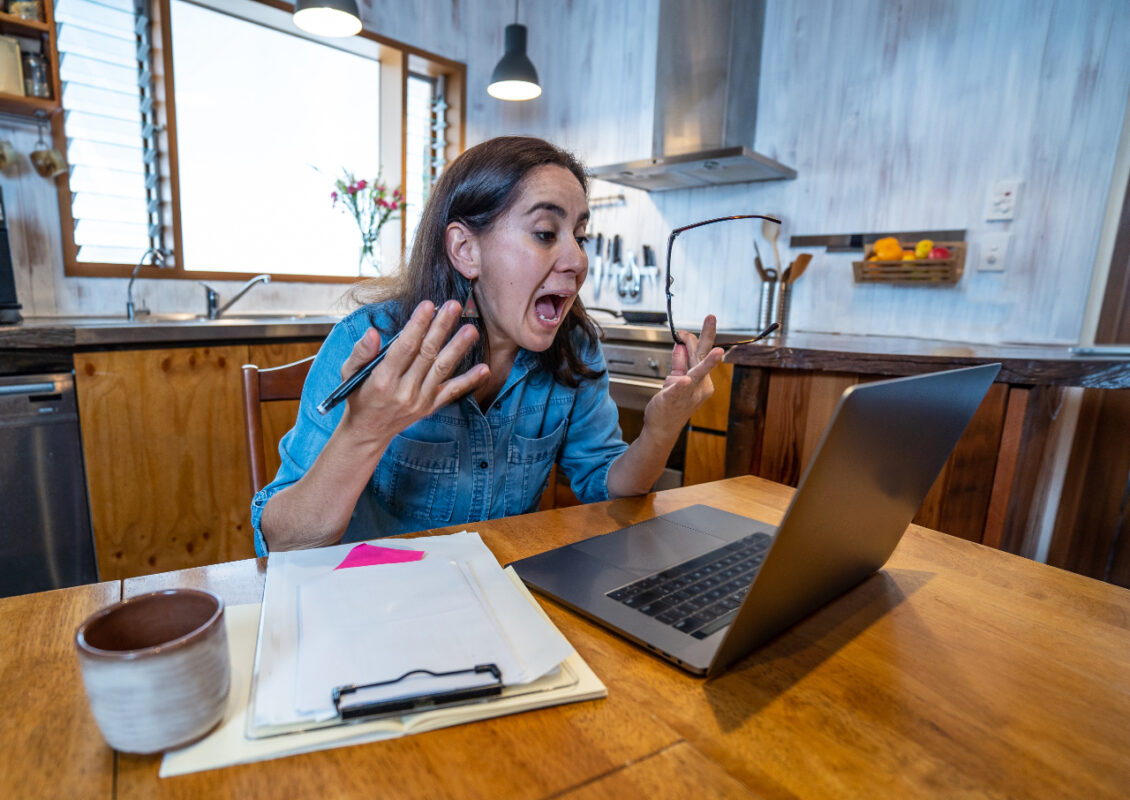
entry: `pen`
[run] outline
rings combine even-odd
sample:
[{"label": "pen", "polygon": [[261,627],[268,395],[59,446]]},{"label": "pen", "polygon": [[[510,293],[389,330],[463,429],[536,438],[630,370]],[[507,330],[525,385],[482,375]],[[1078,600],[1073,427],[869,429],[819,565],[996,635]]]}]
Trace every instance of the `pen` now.
[{"label": "pen", "polygon": [[389,349],[403,331],[399,331],[385,343],[376,356],[367,364],[340,384],[316,407],[318,412],[323,416],[343,401],[361,384],[384,358]]}]

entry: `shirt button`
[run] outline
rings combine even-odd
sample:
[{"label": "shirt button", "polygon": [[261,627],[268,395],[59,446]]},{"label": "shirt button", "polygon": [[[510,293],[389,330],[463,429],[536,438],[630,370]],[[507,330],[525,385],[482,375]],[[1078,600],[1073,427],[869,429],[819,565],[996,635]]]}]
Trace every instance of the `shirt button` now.
[{"label": "shirt button", "polygon": [[481,469],[486,469],[488,466],[488,462],[486,461],[482,461],[479,465]]},{"label": "shirt button", "polygon": [[493,408],[497,410],[501,408],[501,402],[496,402],[493,404]]}]

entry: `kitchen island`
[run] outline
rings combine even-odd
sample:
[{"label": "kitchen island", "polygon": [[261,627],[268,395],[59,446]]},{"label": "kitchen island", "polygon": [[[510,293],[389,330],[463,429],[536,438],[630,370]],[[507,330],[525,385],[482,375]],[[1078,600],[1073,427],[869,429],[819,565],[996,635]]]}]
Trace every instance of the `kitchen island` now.
[{"label": "kitchen island", "polygon": [[[1064,387],[1116,390],[1130,389],[1130,358],[1115,356],[1077,356],[1066,346],[986,345],[912,339],[799,333],[733,349],[725,359],[735,366],[727,430],[726,475],[754,474],[795,486],[841,393],[847,387],[863,381],[999,362],[1002,371],[914,521],[975,541],[1031,557],[1037,554],[1039,532],[1034,524],[1034,508],[1049,468],[1045,459],[1052,427],[1062,406]],[[1123,469],[1107,485],[1088,487],[1092,502],[1117,504],[1127,486]]]}]

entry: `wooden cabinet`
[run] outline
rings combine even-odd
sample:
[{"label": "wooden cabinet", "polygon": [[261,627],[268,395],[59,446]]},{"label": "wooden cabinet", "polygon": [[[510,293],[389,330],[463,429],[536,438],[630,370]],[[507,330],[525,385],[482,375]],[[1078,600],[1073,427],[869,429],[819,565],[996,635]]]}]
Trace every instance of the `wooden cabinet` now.
[{"label": "wooden cabinet", "polygon": [[8,13],[0,12],[0,35],[17,40],[22,51],[36,48],[46,61],[50,98],[41,98],[25,95],[21,89],[19,93],[0,91],[0,112],[31,115],[37,112],[54,113],[60,106],[60,86],[53,2],[49,0],[39,0],[42,20],[27,19]]},{"label": "wooden cabinet", "polygon": [[[227,561],[254,556],[250,523],[249,466],[243,434],[240,365],[278,366],[316,353],[318,341],[280,344],[248,344],[76,353],[75,359],[76,384],[95,541],[101,579],[108,580]],[[298,403],[277,403],[265,410],[265,431],[270,469],[277,469],[277,440],[293,425]]]},{"label": "wooden cabinet", "polygon": [[692,415],[687,436],[683,481],[684,485],[693,485],[725,478],[726,454],[726,437],[730,406],[733,366],[724,362],[710,374],[715,388],[712,397]]},{"label": "wooden cabinet", "polygon": [[[994,383],[914,518],[913,522],[969,540],[1025,554],[1032,549],[1031,511],[1049,427],[1055,415],[1057,387],[1025,387]],[[735,409],[731,414],[726,475],[751,474],[796,487],[819,442],[843,391],[853,385],[887,376],[797,369],[740,370],[734,390]]]}]

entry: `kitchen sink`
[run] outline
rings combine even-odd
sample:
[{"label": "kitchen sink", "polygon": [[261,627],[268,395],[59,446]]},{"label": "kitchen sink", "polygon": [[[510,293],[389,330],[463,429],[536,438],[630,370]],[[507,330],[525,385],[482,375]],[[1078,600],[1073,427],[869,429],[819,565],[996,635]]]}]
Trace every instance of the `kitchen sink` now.
[{"label": "kitchen sink", "polygon": [[93,317],[69,320],[75,331],[75,340],[77,345],[132,344],[242,339],[303,338],[324,336],[341,317],[317,312],[277,313],[241,313],[210,320],[203,315],[179,312],[140,315],[133,321],[120,317]]}]

